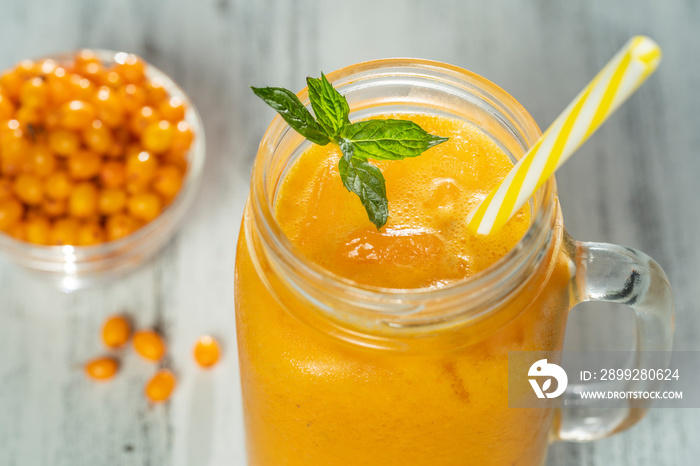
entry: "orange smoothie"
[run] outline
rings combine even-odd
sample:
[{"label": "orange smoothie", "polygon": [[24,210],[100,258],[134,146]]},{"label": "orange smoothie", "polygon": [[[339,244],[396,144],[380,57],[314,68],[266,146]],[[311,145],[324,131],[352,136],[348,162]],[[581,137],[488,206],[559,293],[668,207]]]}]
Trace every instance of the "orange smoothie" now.
[{"label": "orange smoothie", "polygon": [[[310,325],[313,304],[281,300],[270,292],[271,270],[255,266],[246,234],[240,236],[236,273],[237,323],[249,460],[250,466],[381,466],[542,465],[554,413],[543,409],[509,409],[507,393],[507,351],[561,350],[570,298],[568,262],[562,251],[561,218],[556,221],[551,248],[528,282],[493,315],[461,325],[433,331],[420,350],[413,350],[408,337],[405,350],[369,348],[343,341]],[[412,120],[430,133],[450,139],[417,157],[400,161],[376,162],[386,180],[390,220],[379,232],[370,222],[358,198],[345,189],[338,174],[339,147],[312,145],[291,165],[277,191],[274,214],[281,229],[300,255],[335,276],[366,286],[394,289],[429,290],[448,288],[490,267],[516,245],[531,224],[530,206],[523,207],[500,232],[483,238],[466,232],[466,215],[512,167],[512,161],[492,139],[468,122],[429,114],[387,115]],[[251,221],[249,208],[243,223]]]}]

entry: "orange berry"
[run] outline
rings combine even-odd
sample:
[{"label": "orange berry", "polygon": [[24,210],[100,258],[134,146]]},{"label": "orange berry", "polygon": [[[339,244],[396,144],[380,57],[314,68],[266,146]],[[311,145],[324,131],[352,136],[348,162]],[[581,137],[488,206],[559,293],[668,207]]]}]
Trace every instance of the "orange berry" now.
[{"label": "orange berry", "polygon": [[79,225],[78,221],[73,218],[62,218],[55,221],[49,237],[49,244],[54,245],[73,245],[77,244],[77,236]]},{"label": "orange berry", "polygon": [[100,180],[103,186],[107,188],[118,188],[124,186],[126,182],[126,167],[124,163],[116,161],[108,161],[102,165],[100,172]]},{"label": "orange berry", "polygon": [[24,213],[24,207],[18,200],[11,198],[0,201],[0,231],[7,231],[17,223],[20,221]]},{"label": "orange berry", "polygon": [[22,241],[27,241],[26,234],[26,227],[25,222],[20,221],[16,223],[8,229],[7,233],[15,239]]},{"label": "orange berry", "polygon": [[94,183],[90,182],[81,182],[75,186],[68,200],[68,208],[71,215],[80,218],[87,218],[97,213],[98,195],[98,190]]},{"label": "orange berry", "polygon": [[171,144],[172,151],[183,155],[188,152],[194,138],[194,134],[189,124],[185,121],[181,121],[176,124]]},{"label": "orange berry", "polygon": [[102,330],[102,339],[105,345],[110,348],[118,348],[124,346],[127,342],[130,336],[131,330],[129,322],[124,316],[116,315],[107,319],[104,324]]},{"label": "orange berry", "polygon": [[89,100],[95,92],[95,86],[89,79],[85,78],[78,74],[73,73],[69,75],[69,80],[72,91],[75,99],[82,100]]},{"label": "orange berry", "polygon": [[15,112],[15,106],[9,97],[0,93],[0,120],[7,120],[12,119]]},{"label": "orange berry", "polygon": [[120,53],[115,56],[115,60],[117,61],[117,65],[115,65],[115,69],[123,78],[125,82],[132,83],[141,83],[145,77],[145,63],[135,55],[123,53]]},{"label": "orange berry", "polygon": [[194,357],[196,361],[201,367],[207,368],[216,364],[220,357],[220,347],[216,339],[210,336],[206,335],[199,338],[196,343],[194,349]]},{"label": "orange berry", "polygon": [[34,77],[23,83],[20,92],[20,101],[23,106],[38,108],[45,107],[48,101],[49,95],[49,89],[43,77]]},{"label": "orange berry", "polygon": [[159,116],[156,110],[150,106],[143,106],[132,116],[129,122],[129,128],[135,136],[141,135],[150,124],[159,121]]},{"label": "orange berry", "polygon": [[44,75],[42,76],[48,75],[52,73],[57,69],[58,65],[53,59],[45,59],[35,63],[34,68],[34,73],[37,75]]},{"label": "orange berry", "polygon": [[77,52],[74,58],[73,67],[77,73],[83,73],[86,67],[91,64],[101,64],[101,61],[98,56],[95,52],[89,49],[84,49]]},{"label": "orange berry", "polygon": [[161,104],[157,107],[162,117],[168,120],[173,123],[176,123],[185,118],[185,106],[183,102],[180,98],[176,97],[171,97],[171,98],[160,103]]},{"label": "orange berry", "polygon": [[87,376],[95,380],[106,380],[112,378],[117,373],[119,366],[118,362],[114,358],[108,357],[101,357],[88,362],[85,366],[85,372]]},{"label": "orange berry", "polygon": [[125,191],[115,188],[105,188],[100,193],[98,204],[98,207],[100,214],[107,215],[111,215],[121,213],[124,209],[127,203],[127,196]]},{"label": "orange berry", "polygon": [[100,172],[102,160],[100,156],[90,151],[79,151],[68,158],[68,166],[69,172],[74,179],[79,180],[86,180],[97,176]]},{"label": "orange berry", "polygon": [[93,101],[96,108],[97,116],[105,125],[114,128],[122,124],[125,119],[125,108],[124,103],[114,90],[108,87],[103,86],[98,91]]},{"label": "orange berry", "polygon": [[12,181],[9,179],[0,177],[0,201],[8,199],[12,197],[14,193],[14,189]]},{"label": "orange berry", "polygon": [[31,78],[36,76],[36,63],[29,59],[24,59],[18,63],[15,67],[15,72],[24,80]]},{"label": "orange berry", "polygon": [[127,156],[126,167],[127,182],[143,186],[146,186],[152,179],[158,166],[158,162],[155,156],[146,151],[141,151]]},{"label": "orange berry", "polygon": [[89,221],[79,226],[77,234],[77,245],[84,246],[89,246],[104,243],[106,235],[104,230],[101,226],[98,221]]},{"label": "orange berry", "polygon": [[49,92],[50,101],[55,105],[59,105],[72,99],[75,94],[73,85],[69,76],[65,68],[61,67],[58,67],[46,76],[46,80]]},{"label": "orange berry", "polygon": [[111,130],[99,120],[94,120],[91,125],[85,128],[82,134],[85,145],[92,150],[98,153],[103,154],[109,151],[113,144],[113,138]]},{"label": "orange berry", "polygon": [[30,155],[32,167],[32,172],[37,176],[43,178],[47,177],[55,171],[57,166],[57,162],[56,158],[46,145],[42,144],[36,144],[31,150],[31,155]]},{"label": "orange berry", "polygon": [[63,200],[55,200],[47,197],[43,202],[41,210],[45,214],[50,218],[54,218],[59,217],[63,215],[67,212],[67,203]]},{"label": "orange berry", "polygon": [[102,85],[109,86],[113,88],[117,88],[123,84],[123,79],[119,73],[113,70],[108,70],[101,76],[100,83]]},{"label": "orange berry", "polygon": [[48,144],[50,149],[56,154],[60,156],[69,156],[77,152],[80,147],[80,139],[78,135],[72,131],[64,129],[56,129],[48,133]]},{"label": "orange berry", "polygon": [[51,227],[48,219],[42,216],[36,216],[26,221],[25,228],[26,241],[36,244],[44,245],[48,244]]},{"label": "orange berry", "polygon": [[44,195],[44,188],[40,179],[35,176],[27,174],[22,174],[15,179],[14,186],[14,190],[17,197],[25,203],[31,205],[37,205],[42,202]]},{"label": "orange berry", "polygon": [[141,143],[145,149],[156,154],[162,153],[168,150],[172,142],[174,131],[173,125],[168,120],[160,120],[160,121],[150,123],[143,131],[141,135]]},{"label": "orange berry", "polygon": [[44,189],[46,196],[47,196],[55,200],[64,200],[69,196],[73,188],[73,182],[67,172],[63,171],[56,171],[47,177],[44,183]]},{"label": "orange berry", "polygon": [[159,361],[165,355],[165,344],[161,336],[153,330],[141,330],[134,333],[132,341],[134,348],[139,355],[146,359],[154,361]]},{"label": "orange berry", "polygon": [[22,169],[27,161],[30,149],[29,143],[24,136],[24,132],[19,127],[20,123],[16,120],[9,120],[8,127],[4,128],[0,137],[0,151],[2,162],[2,170],[3,174],[12,176],[18,174]]},{"label": "orange berry", "polygon": [[170,370],[165,369],[161,369],[147,382],[145,389],[145,395],[150,401],[156,403],[166,401],[171,396],[176,384],[176,378]]},{"label": "orange berry", "polygon": [[42,110],[41,108],[22,106],[15,112],[15,119],[20,122],[21,126],[24,128],[28,128],[31,126],[37,126],[43,119]]},{"label": "orange berry", "polygon": [[132,84],[128,84],[122,88],[119,94],[121,102],[126,111],[130,113],[134,113],[146,103],[147,96],[146,91],[142,87]]},{"label": "orange berry", "polygon": [[183,179],[182,171],[176,166],[171,164],[167,164],[158,167],[153,177],[152,185],[153,189],[167,199],[172,198],[178,193],[181,188]]},{"label": "orange berry", "polygon": [[17,101],[19,98],[21,90],[24,80],[15,70],[10,70],[3,73],[0,77],[0,86],[5,94],[15,101]]},{"label": "orange berry", "polygon": [[96,109],[94,105],[88,102],[81,100],[72,100],[60,106],[58,112],[59,124],[68,129],[75,130],[80,130],[85,128],[93,122],[97,115]]},{"label": "orange berry", "polygon": [[129,235],[135,231],[138,227],[136,220],[125,214],[118,214],[108,217],[106,224],[107,241],[116,241]]},{"label": "orange berry", "polygon": [[166,89],[162,80],[158,78],[155,78],[146,83],[145,87],[147,95],[147,103],[155,107],[159,105],[162,101],[167,99],[168,93]]},{"label": "orange berry", "polygon": [[137,219],[148,223],[158,217],[162,209],[162,202],[158,195],[150,192],[142,192],[132,195],[128,202],[128,211],[131,216]]}]

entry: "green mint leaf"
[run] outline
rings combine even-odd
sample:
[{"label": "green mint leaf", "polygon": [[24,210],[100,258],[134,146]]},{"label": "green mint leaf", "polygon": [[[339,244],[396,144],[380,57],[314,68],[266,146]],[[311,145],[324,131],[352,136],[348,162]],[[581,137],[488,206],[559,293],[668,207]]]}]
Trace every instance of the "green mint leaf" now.
[{"label": "green mint leaf", "polygon": [[323,73],[321,73],[321,79],[315,78],[307,77],[307,82],[310,102],[318,122],[324,129],[331,138],[337,137],[341,128],[346,125],[350,124],[349,117],[349,106],[346,99],[331,85]]},{"label": "green mint leaf", "polygon": [[449,139],[429,134],[413,121],[388,119],[386,120],[368,120],[350,124],[341,128],[340,135],[342,139],[352,143],[354,156],[363,159],[390,160],[399,160],[409,157],[414,157],[434,146],[444,142]]},{"label": "green mint leaf", "polygon": [[325,145],[331,141],[325,131],[313,117],[309,111],[301,102],[296,95],[287,89],[272,87],[258,88],[250,86],[254,93],[279,113],[286,122],[298,133],[310,141],[319,145]]},{"label": "green mint leaf", "polygon": [[385,181],[379,168],[364,160],[353,156],[353,145],[342,141],[340,147],[343,155],[338,164],[341,179],[347,190],[358,195],[372,223],[379,229],[386,224],[388,217],[388,201],[386,195]]}]

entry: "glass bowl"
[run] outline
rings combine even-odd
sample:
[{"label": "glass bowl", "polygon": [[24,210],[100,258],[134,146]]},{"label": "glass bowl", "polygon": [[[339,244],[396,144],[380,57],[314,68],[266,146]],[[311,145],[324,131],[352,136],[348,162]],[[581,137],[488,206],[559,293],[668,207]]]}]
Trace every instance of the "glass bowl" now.
[{"label": "glass bowl", "polygon": [[[146,62],[146,76],[150,79],[159,78],[171,96],[180,98],[186,105],[185,121],[190,125],[194,135],[192,145],[187,155],[188,165],[180,191],[175,199],[157,218],[133,233],[121,239],[92,246],[43,246],[20,241],[0,232],[0,255],[36,275],[41,276],[58,289],[69,292],[97,285],[129,272],[157,253],[173,235],[195,196],[201,180],[205,156],[205,138],[202,121],[196,107],[180,87],[164,73]],[[106,65],[114,64],[122,52],[92,49]],[[70,63],[77,52],[73,51],[40,58],[53,60],[60,64]]]}]

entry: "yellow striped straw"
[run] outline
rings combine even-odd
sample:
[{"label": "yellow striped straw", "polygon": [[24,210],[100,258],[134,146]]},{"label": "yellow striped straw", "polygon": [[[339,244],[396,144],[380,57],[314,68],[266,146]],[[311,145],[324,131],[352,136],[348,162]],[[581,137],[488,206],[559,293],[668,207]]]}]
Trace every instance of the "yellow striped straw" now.
[{"label": "yellow striped straw", "polygon": [[567,107],[512,169],[506,177],[467,217],[468,226],[471,231],[486,235],[501,228],[528,200],[536,191],[656,69],[661,59],[661,50],[653,40],[644,36],[636,36],[631,39],[606,65]]}]

